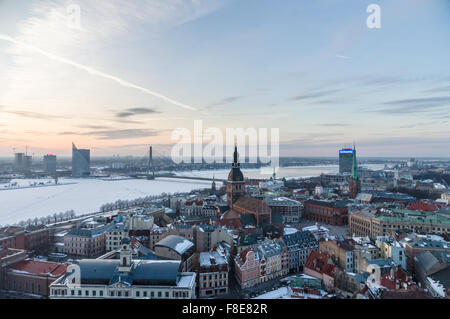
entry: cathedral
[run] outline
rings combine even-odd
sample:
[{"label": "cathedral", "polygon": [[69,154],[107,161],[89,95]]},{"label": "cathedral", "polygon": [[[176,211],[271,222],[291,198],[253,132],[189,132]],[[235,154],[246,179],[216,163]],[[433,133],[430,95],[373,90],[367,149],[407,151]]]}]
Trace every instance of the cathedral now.
[{"label": "cathedral", "polygon": [[247,228],[261,228],[265,225],[272,225],[272,214],[270,208],[265,200],[251,197],[246,194],[244,176],[240,168],[240,164],[236,145],[235,147],[232,166],[229,174],[226,188],[227,202],[229,210],[224,213],[218,222],[224,226],[232,229]]},{"label": "cathedral", "polygon": [[240,163],[238,157],[237,147],[236,145],[234,150],[232,167],[229,173],[228,178],[226,190],[227,196],[227,203],[231,209],[233,207],[233,203],[240,197],[245,195],[245,183],[243,174],[240,169]]}]

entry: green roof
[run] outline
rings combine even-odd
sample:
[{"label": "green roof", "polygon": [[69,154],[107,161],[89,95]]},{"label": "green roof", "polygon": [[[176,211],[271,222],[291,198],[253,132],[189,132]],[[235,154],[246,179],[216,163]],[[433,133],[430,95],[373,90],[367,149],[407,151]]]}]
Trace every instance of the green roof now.
[{"label": "green roof", "polygon": [[244,246],[253,245],[257,243],[257,235],[255,234],[251,234],[247,236],[244,236],[240,237],[239,244],[239,246]]},{"label": "green roof", "polygon": [[322,282],[319,278],[315,278],[308,276],[301,276],[297,277],[292,277],[291,282],[292,287],[296,288],[307,287],[312,287],[320,289],[322,288]]},{"label": "green roof", "polygon": [[393,209],[392,212],[396,214],[406,214],[412,216],[434,216],[435,214],[435,213],[423,211],[417,210],[398,209]]},{"label": "green roof", "polygon": [[[382,221],[410,222],[417,222],[427,224],[450,224],[450,218],[440,215],[434,213],[418,211],[400,210],[394,210],[394,214],[399,214],[399,216],[379,216],[378,219]],[[400,216],[401,213],[405,214],[405,216]]]}]

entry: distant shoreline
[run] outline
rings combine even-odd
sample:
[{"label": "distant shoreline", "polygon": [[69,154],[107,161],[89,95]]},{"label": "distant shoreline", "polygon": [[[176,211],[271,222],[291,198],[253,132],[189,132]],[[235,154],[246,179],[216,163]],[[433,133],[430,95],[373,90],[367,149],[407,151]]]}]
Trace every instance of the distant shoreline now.
[{"label": "distant shoreline", "polygon": [[[16,190],[27,189],[39,188],[57,186],[62,186],[74,184],[78,184],[77,183],[71,182],[70,183],[58,184],[40,185],[30,186],[12,187],[4,187],[2,188],[0,183],[0,191]],[[40,179],[35,179],[38,180]]]}]

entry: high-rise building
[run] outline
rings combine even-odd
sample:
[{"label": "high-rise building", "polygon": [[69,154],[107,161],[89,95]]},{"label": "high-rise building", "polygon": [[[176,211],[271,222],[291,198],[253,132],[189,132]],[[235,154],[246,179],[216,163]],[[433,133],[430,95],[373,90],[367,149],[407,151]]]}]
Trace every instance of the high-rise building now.
[{"label": "high-rise building", "polygon": [[354,150],[350,148],[344,148],[340,150],[339,151],[339,172],[340,174],[345,173],[351,173],[352,169],[353,158],[353,154]]},{"label": "high-rise building", "polygon": [[15,153],[14,164],[14,168],[16,172],[21,173],[27,173],[31,170],[32,160],[32,156],[29,156],[24,153]]},{"label": "high-rise building", "polygon": [[361,182],[358,176],[357,160],[356,155],[356,149],[354,146],[353,153],[352,168],[351,173],[351,177],[349,183],[349,193],[351,198],[356,198],[357,194],[361,192]]},{"label": "high-rise building", "polygon": [[14,162],[14,167],[16,171],[21,171],[24,165],[24,161],[25,154],[23,153],[15,153]]},{"label": "high-rise building", "polygon": [[49,175],[51,176],[55,176],[56,174],[56,155],[48,154],[44,156],[43,160],[44,168],[44,172]]},{"label": "high-rise building", "polygon": [[72,177],[80,178],[81,177],[86,177],[90,175],[90,150],[86,149],[77,149],[77,148],[72,142]]},{"label": "high-rise building", "polygon": [[32,156],[26,155],[25,154],[24,161],[24,167],[23,169],[25,173],[27,173],[31,171],[32,161]]}]

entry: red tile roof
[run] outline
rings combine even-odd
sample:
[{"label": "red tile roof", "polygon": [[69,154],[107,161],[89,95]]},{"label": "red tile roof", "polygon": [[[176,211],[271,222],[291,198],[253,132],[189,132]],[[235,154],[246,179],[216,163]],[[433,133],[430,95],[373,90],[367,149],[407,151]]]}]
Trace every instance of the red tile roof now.
[{"label": "red tile roof", "polygon": [[24,273],[41,276],[59,277],[66,273],[67,268],[68,264],[64,264],[51,262],[47,262],[35,260],[24,260],[11,267],[9,270],[18,273]]},{"label": "red tile roof", "polygon": [[201,206],[203,205],[203,201],[201,200],[193,200],[191,201],[187,201],[185,202],[185,206],[191,206],[195,203],[196,206]]},{"label": "red tile roof", "polygon": [[330,276],[334,276],[333,272],[334,270],[334,265],[330,263],[329,262],[329,256],[315,251],[311,251],[310,255],[309,255],[305,264],[305,267],[315,271],[322,274],[326,274]]},{"label": "red tile roof", "polygon": [[421,200],[420,201],[410,204],[407,208],[407,209],[412,210],[417,210],[429,212],[434,212],[438,210],[443,207],[443,204],[435,203],[427,201]]},{"label": "red tile roof", "polygon": [[241,259],[243,263],[245,263],[248,252],[252,249],[250,248],[248,248],[244,250],[240,253],[240,259]]},{"label": "red tile roof", "polygon": [[220,219],[219,220],[219,224],[226,227],[230,227],[230,222],[233,228],[233,229],[237,229],[242,228],[242,225],[240,215],[237,211],[236,211],[232,209],[224,213]]},{"label": "red tile roof", "polygon": [[396,290],[396,286],[397,282],[400,286],[400,288],[403,288],[403,283],[408,283],[412,281],[410,279],[404,270],[400,267],[396,267],[398,268],[394,271],[394,276],[392,279],[391,275],[391,271],[387,272],[386,274],[381,277],[380,281],[381,285],[391,290]]}]

